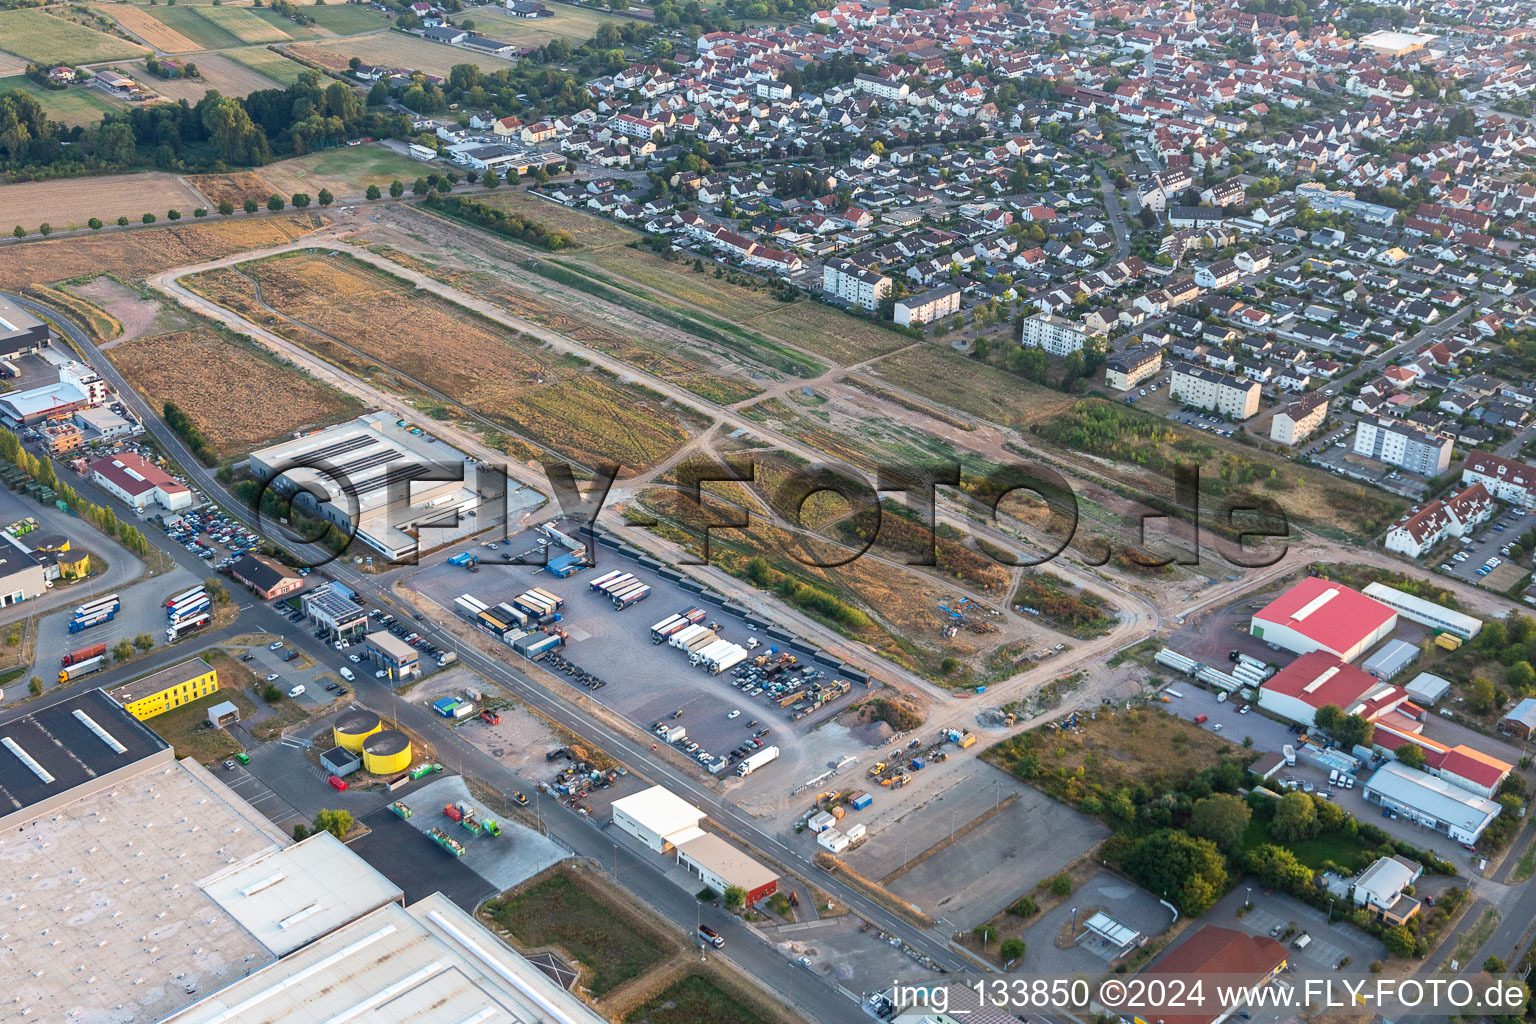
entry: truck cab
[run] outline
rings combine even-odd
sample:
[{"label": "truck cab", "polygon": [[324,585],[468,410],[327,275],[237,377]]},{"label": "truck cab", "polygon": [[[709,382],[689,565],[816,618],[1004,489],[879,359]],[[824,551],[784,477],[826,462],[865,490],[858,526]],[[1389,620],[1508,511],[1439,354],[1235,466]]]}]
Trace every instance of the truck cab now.
[{"label": "truck cab", "polygon": [[724,938],[715,930],[709,926],[701,924],[698,928],[698,934],[702,940],[709,943],[716,948],[721,948],[725,943]]}]

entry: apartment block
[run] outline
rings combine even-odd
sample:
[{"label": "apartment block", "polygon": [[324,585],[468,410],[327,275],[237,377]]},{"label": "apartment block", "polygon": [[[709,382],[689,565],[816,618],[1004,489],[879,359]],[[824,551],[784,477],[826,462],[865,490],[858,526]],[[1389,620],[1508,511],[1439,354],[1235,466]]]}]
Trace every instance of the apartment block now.
[{"label": "apartment block", "polygon": [[1245,420],[1258,413],[1261,387],[1256,381],[1183,362],[1174,363],[1171,375],[1170,396],[1192,406],[1218,412],[1232,420]]},{"label": "apartment block", "polygon": [[1353,448],[1356,453],[1426,476],[1437,476],[1448,470],[1453,446],[1452,440],[1400,421],[1385,419],[1370,420],[1362,419],[1358,424]]},{"label": "apartment block", "polygon": [[847,260],[834,258],[827,261],[824,266],[822,286],[824,293],[838,297],[868,310],[876,309],[884,297],[890,293],[892,286],[890,278],[873,271],[867,270]]},{"label": "apartment block", "polygon": [[1021,327],[1020,345],[1025,347],[1042,349],[1049,354],[1063,356],[1082,350],[1090,334],[1088,327],[1045,313],[1040,313],[1026,319]]}]

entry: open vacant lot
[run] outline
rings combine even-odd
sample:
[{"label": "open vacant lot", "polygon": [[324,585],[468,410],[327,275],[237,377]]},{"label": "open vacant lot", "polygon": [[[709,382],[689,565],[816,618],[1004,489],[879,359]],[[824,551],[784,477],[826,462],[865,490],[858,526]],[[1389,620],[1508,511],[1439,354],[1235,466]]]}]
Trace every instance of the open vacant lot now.
[{"label": "open vacant lot", "polygon": [[248,197],[263,202],[275,191],[272,185],[255,172],[233,172],[224,174],[190,175],[187,180],[209,201],[210,208],[215,208],[220,201],[227,200],[239,208]]},{"label": "open vacant lot", "polygon": [[31,61],[46,65],[87,63],[140,56],[148,52],[146,48],[136,43],[87,28],[33,9],[0,11],[0,38],[6,50]]},{"label": "open vacant lot", "polygon": [[127,340],[108,350],[111,360],[157,410],[170,400],[188,413],[224,457],[241,454],[295,431],[330,424],[358,414],[362,410],[355,400],[324,385],[256,347],[227,340],[204,329]]},{"label": "open vacant lot", "polygon": [[[20,74],[0,80],[0,93],[15,90],[27,92],[39,101],[48,117],[70,126],[89,126],[101,120],[103,114],[119,109],[98,90],[77,86],[62,90],[43,89]],[[0,53],[0,66],[5,64],[6,56]],[[26,68],[23,61],[20,70]]]},{"label": "open vacant lot", "polygon": [[313,44],[305,43],[290,47],[296,54],[332,70],[346,70],[350,56],[356,56],[365,62],[393,67],[404,67],[444,76],[448,75],[453,65],[468,63],[488,71],[505,70],[511,67],[511,62],[505,59],[478,54],[466,49],[429,42],[419,37],[389,32]]},{"label": "open vacant lot", "polygon": [[[308,233],[325,223],[317,214],[298,214],[290,216],[186,224],[8,246],[0,251],[0,285],[14,290],[35,282],[51,282],[98,275],[108,267],[125,282],[136,283],[161,270],[211,260],[242,251],[280,244]],[[19,186],[11,185],[0,191],[0,206],[5,202],[6,190]]]},{"label": "open vacant lot", "polygon": [[561,866],[499,898],[487,901],[481,912],[494,925],[509,933],[524,951],[553,946],[583,966],[582,983],[597,999],[655,966],[677,950],[676,942],[640,919],[618,895],[580,869]]},{"label": "open vacant lot", "polygon": [[224,56],[261,74],[276,81],[286,87],[295,83],[300,73],[308,69],[303,65],[265,47],[253,47],[225,52]]},{"label": "open vacant lot", "polygon": [[0,209],[14,212],[12,216],[31,232],[46,221],[57,231],[72,225],[84,226],[92,216],[110,224],[122,215],[137,220],[143,213],[150,212],[162,218],[172,207],[189,216],[195,208],[205,205],[202,196],[179,176],[158,172],[140,174],[27,182],[0,186]]},{"label": "open vacant lot", "polygon": [[551,3],[545,6],[554,13],[554,17],[529,20],[504,15],[491,8],[476,8],[470,14],[477,30],[490,37],[522,47],[537,47],[559,37],[578,44],[592,38],[602,23],[629,20],[620,15]]},{"label": "open vacant lot", "polygon": [[556,454],[587,464],[598,458],[614,459],[633,472],[666,457],[685,442],[696,425],[654,393],[594,369],[580,359],[558,355],[522,335],[353,260],[302,254],[248,263],[239,268],[249,280],[225,272],[188,282],[223,303],[269,323],[248,285],[259,282],[262,302],[289,319],[270,326],[358,376],[375,377],[380,385],[438,394],[440,402],[456,402]]},{"label": "open vacant lot", "polygon": [[139,64],[131,69],[136,75],[163,96],[173,100],[183,100],[196,105],[209,90],[218,91],[221,95],[243,97],[258,90],[283,88],[281,84],[254,70],[218,54],[201,54],[194,59],[200,75],[198,79],[163,80],[150,74]]},{"label": "open vacant lot", "polygon": [[300,191],[315,197],[323,187],[339,198],[362,197],[369,185],[376,185],[385,191],[396,178],[408,184],[422,173],[422,164],[377,143],[339,148],[282,161],[263,167],[260,175],[273,186],[273,191],[286,196]]},{"label": "open vacant lot", "polygon": [[623,1017],[624,1024],[770,1024],[777,1021],[797,1019],[764,1004],[760,995],[733,981],[728,982],[718,970],[712,971],[696,966]]}]

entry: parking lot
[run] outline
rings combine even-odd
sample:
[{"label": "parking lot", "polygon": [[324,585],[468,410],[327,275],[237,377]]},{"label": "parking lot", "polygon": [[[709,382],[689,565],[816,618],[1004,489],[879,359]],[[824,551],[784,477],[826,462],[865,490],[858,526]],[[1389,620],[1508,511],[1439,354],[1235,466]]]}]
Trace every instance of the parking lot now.
[{"label": "parking lot", "polygon": [[[1266,891],[1250,878],[1243,880],[1203,917],[1205,922],[1242,931],[1251,935],[1273,937],[1279,942],[1292,927],[1295,931],[1286,942],[1291,970],[1307,975],[1331,974],[1345,957],[1351,957],[1351,971],[1362,971],[1371,961],[1385,958],[1385,951],[1380,941],[1362,931],[1339,921],[1329,924],[1326,911],[1319,910],[1282,893]],[[1304,931],[1311,939],[1301,951],[1295,948],[1296,941]],[[1238,911],[1251,899],[1255,908],[1239,918]]]},{"label": "parking lot", "polygon": [[[661,620],[693,608],[705,609],[704,625],[717,624],[716,635],[747,647],[756,641],[754,654],[785,646],[768,638],[765,630],[632,561],[608,555],[601,571],[593,568],[561,580],[535,567],[498,564],[504,548],[491,549],[468,548],[482,557],[478,573],[442,561],[426,566],[409,579],[408,585],[443,610],[436,618],[455,617],[454,600],[466,593],[492,607],[536,586],[565,600],[558,626],[567,632],[567,641],[556,659],[540,666],[649,733],[658,722],[685,728],[687,742],[722,758],[766,727],[770,732],[757,738],[780,749],[779,761],[739,784],[755,785],[767,776],[776,790],[789,788],[820,772],[844,755],[868,749],[843,730],[830,731],[807,743],[809,727],[847,704],[846,696],[796,723],[764,693],[753,699],[731,685],[737,680],[732,670],[713,676],[689,664],[687,655],[665,643],[653,643],[649,627]],[[649,598],[621,611],[588,584],[600,574],[619,568],[652,587]],[[537,548],[536,535],[530,531],[509,541],[512,553]],[[577,682],[577,671],[588,672],[598,687]],[[734,773],[727,767],[721,777],[734,781]],[[803,664],[826,670],[802,656]],[[509,649],[506,660],[519,660]]]},{"label": "parking lot", "polygon": [[[1434,568],[1467,582],[1497,590],[1506,590],[1527,570],[1512,563],[1503,549],[1514,542],[1536,523],[1530,515],[1520,510],[1504,509],[1469,538],[1463,538],[1450,549],[1443,549],[1437,562],[1426,561],[1425,568]],[[1500,562],[1491,573],[1480,574],[1479,570],[1496,559]]]},{"label": "parking lot", "polygon": [[1080,928],[1089,908],[1098,907],[1122,924],[1136,930],[1149,939],[1162,934],[1172,923],[1173,915],[1154,895],[1108,871],[1101,871],[1089,879],[1065,902],[1048,911],[1026,928],[1022,936],[1027,944],[1029,969],[1034,973],[1065,976],[1077,972],[1092,974],[1103,972],[1119,955],[1102,940],[1089,935],[1076,945],[1065,949],[1056,946],[1056,939],[1071,923],[1075,909]]}]

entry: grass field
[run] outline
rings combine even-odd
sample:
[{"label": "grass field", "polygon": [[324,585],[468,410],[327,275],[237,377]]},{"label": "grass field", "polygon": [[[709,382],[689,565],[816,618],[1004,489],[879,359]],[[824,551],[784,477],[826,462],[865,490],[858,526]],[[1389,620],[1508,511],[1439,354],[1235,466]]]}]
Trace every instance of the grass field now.
[{"label": "grass field", "polygon": [[924,345],[905,350],[874,364],[868,375],[875,380],[910,391],[935,402],[1005,426],[1023,427],[1036,420],[1056,416],[1070,409],[1074,400],[1069,396],[1023,380],[1011,374],[955,353],[946,346]]},{"label": "grass field", "polygon": [[254,47],[228,51],[223,56],[271,79],[286,87],[296,83],[301,72],[309,69],[297,62],[264,47]]},{"label": "grass field", "polygon": [[33,232],[44,221],[56,229],[64,229],[72,223],[83,227],[92,216],[110,224],[122,215],[136,220],[147,211],[163,218],[169,209],[176,208],[189,217],[195,208],[205,205],[202,196],[178,176],[157,171],[137,174],[80,178],[0,185],[0,210],[14,210],[16,215],[29,218],[21,225]]},{"label": "grass field", "polygon": [[687,440],[696,425],[652,391],[588,367],[583,361],[550,353],[539,343],[354,261],[300,255],[253,262],[239,268],[260,283],[264,302],[291,318],[345,345],[317,345],[314,335],[305,331],[293,339],[361,377],[405,377],[452,399],[518,434],[582,464],[610,458],[632,471],[667,457]]},{"label": "grass field", "polygon": [[525,949],[554,946],[583,966],[583,983],[596,999],[654,967],[676,951],[677,943],[644,922],[617,897],[575,868],[560,867],[503,896],[486,901],[481,911],[496,925],[508,932]]},{"label": "grass field", "polygon": [[220,54],[197,54],[195,62],[201,78],[164,80],[150,74],[141,63],[131,67],[133,74],[165,97],[174,101],[185,100],[194,106],[210,90],[218,91],[221,95],[243,97],[258,90],[283,88],[281,84],[246,66],[235,62]]},{"label": "grass field", "polygon": [[119,109],[105,99],[101,91],[78,86],[62,90],[53,90],[42,88],[21,75],[0,79],[0,93],[15,90],[27,92],[39,101],[48,117],[70,126],[89,126],[101,120],[103,114]]},{"label": "grass field", "polygon": [[386,32],[318,43],[301,43],[290,48],[297,54],[331,70],[345,70],[351,57],[355,56],[364,62],[392,67],[404,67],[444,76],[449,74],[453,65],[469,63],[487,71],[508,70],[513,62],[501,58],[478,54],[461,48],[432,43],[419,37],[393,32]]},{"label": "grass field", "polygon": [[369,7],[355,4],[328,4],[310,7],[304,12],[314,19],[318,26],[340,35],[350,35],[387,28],[391,22],[383,14]]},{"label": "grass field", "polygon": [[198,8],[198,15],[234,36],[240,42],[247,44],[264,44],[290,41],[295,39],[312,37],[313,33],[306,32],[295,23],[274,15],[266,9],[258,10],[228,6]]},{"label": "grass field", "polygon": [[5,50],[43,65],[78,64],[137,57],[148,52],[144,46],[31,9],[0,11],[0,42]]},{"label": "grass field", "polygon": [[692,969],[687,973],[625,1016],[622,1024],[770,1024],[781,1019],[781,1015],[762,1005],[759,997],[740,986],[723,984],[714,974]]},{"label": "grass field", "polygon": [[[176,53],[209,48],[208,44],[199,39],[195,39],[169,24],[166,19],[156,16],[161,11],[151,12],[148,8],[125,4],[114,4],[92,7],[94,11],[114,20],[120,26],[145,43],[167,53]],[[164,12],[179,13],[179,8],[165,7]],[[195,18],[195,12],[189,12]]]},{"label": "grass field", "polygon": [[45,283],[98,275],[108,268],[126,283],[138,284],[154,272],[222,257],[239,252],[285,243],[312,231],[326,222],[316,214],[297,214],[289,216],[222,220],[153,228],[8,246],[0,250],[0,286],[16,291],[35,281]]},{"label": "grass field", "polygon": [[525,192],[500,191],[476,197],[479,202],[538,221],[548,227],[565,232],[582,248],[595,249],[610,246],[623,246],[638,239],[640,234],[603,219],[575,210],[558,203],[538,198]]},{"label": "grass field", "polygon": [[568,39],[574,44],[591,39],[603,22],[617,22],[629,20],[620,15],[563,5],[558,3],[546,4],[555,17],[530,20],[513,17],[487,8],[476,8],[459,17],[458,22],[468,16],[474,23],[476,31],[498,40],[519,46],[536,47],[556,38]]},{"label": "grass field", "polygon": [[278,162],[262,168],[261,174],[281,196],[303,191],[314,197],[323,188],[328,188],[337,198],[362,197],[369,185],[377,185],[384,192],[396,178],[408,184],[422,174],[422,163],[375,143],[356,146],[348,146]]},{"label": "grass field", "polygon": [[363,411],[357,400],[326,386],[255,346],[231,341],[204,329],[128,340],[107,350],[111,360],[157,410],[170,400],[185,410],[205,433],[223,458],[239,455],[300,430],[327,425],[356,416]]}]

